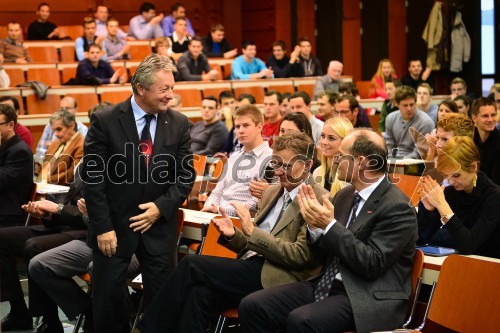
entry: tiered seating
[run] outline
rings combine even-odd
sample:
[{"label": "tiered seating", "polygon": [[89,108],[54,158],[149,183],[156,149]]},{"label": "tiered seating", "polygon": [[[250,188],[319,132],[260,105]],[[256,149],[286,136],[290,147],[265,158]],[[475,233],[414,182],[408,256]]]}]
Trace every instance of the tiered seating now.
[{"label": "tiered seating", "polygon": [[61,85],[61,82],[59,72],[56,68],[29,68],[27,71],[27,80],[34,80],[43,82],[50,86],[54,86]]},{"label": "tiered seating", "polygon": [[59,61],[57,49],[55,47],[51,46],[31,46],[27,48],[29,54],[32,59],[33,62],[50,63],[56,63]]},{"label": "tiered seating", "polygon": [[70,40],[75,40],[80,37],[84,35],[84,29],[82,25],[72,25],[70,26],[58,26],[59,30],[59,37],[61,38],[68,37],[72,39]]}]

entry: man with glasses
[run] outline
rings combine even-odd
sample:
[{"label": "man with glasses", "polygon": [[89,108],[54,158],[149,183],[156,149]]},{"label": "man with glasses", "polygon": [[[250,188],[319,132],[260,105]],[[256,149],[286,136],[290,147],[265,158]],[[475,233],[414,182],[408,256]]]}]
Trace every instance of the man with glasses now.
[{"label": "man with glasses", "polygon": [[297,196],[299,185],[309,183],[316,196],[320,197],[327,192],[318,184],[314,184],[310,172],[315,155],[314,142],[307,134],[299,132],[287,134],[276,138],[273,147],[272,166],[279,180],[279,184],[272,186],[264,193],[254,223],[250,218],[250,212],[243,204],[232,202],[241,221],[241,230],[235,227],[222,209],[222,218],[216,218],[211,221],[220,233],[219,243],[238,254],[238,259],[191,255],[184,258],[176,270],[159,292],[155,300],[145,312],[144,320],[139,326],[139,332],[205,332],[210,316],[228,308],[237,307],[243,297],[255,291],[297,281],[305,280],[319,273],[320,266],[307,245],[306,236],[306,227],[300,214]]},{"label": "man with glasses", "polygon": [[359,108],[359,104],[353,95],[343,95],[338,98],[335,105],[335,109],[334,113],[336,116],[340,116],[348,119],[352,124],[354,128],[371,128],[371,124],[369,122],[365,121],[360,117]]},{"label": "man with glasses", "polygon": [[408,302],[411,292],[411,272],[417,234],[417,223],[415,213],[407,198],[387,177],[387,148],[382,138],[374,132],[365,130],[353,130],[343,139],[334,163],[338,164],[337,173],[338,179],[352,184],[339,192],[331,203],[327,196],[318,197],[309,185],[301,185],[297,199],[304,219],[307,225],[307,240],[315,254],[324,255],[327,259],[324,271],[315,278],[304,282],[298,282],[258,291],[244,298],[238,308],[239,317],[243,332],[254,333],[274,332],[283,329],[290,333],[303,332],[343,332],[355,330],[359,332],[386,331],[402,325],[406,315]]},{"label": "man with glasses", "polygon": [[[51,143],[57,139],[54,134],[54,132],[51,127],[49,122],[45,127],[37,146],[35,155],[37,155],[42,160],[47,150]],[[77,102],[74,98],[69,96],[65,96],[60,100],[59,110],[63,109],[75,115],[78,110],[77,106]],[[77,131],[84,137],[87,135],[88,127],[79,121],[76,121],[77,125]]]}]

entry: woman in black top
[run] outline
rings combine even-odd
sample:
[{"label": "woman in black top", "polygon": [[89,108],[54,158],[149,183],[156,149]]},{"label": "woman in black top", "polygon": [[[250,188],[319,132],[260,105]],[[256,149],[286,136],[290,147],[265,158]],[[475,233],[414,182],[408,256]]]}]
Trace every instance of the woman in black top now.
[{"label": "woman in black top", "polygon": [[500,258],[500,187],[495,184],[483,173],[477,170],[480,158],[479,151],[471,138],[458,136],[450,139],[438,153],[437,164],[437,169],[448,179],[450,186],[443,188],[437,182],[428,176],[423,177],[420,183],[419,190],[421,197],[418,214],[419,238],[419,243],[440,246],[455,248],[462,254],[473,254],[491,257]]}]

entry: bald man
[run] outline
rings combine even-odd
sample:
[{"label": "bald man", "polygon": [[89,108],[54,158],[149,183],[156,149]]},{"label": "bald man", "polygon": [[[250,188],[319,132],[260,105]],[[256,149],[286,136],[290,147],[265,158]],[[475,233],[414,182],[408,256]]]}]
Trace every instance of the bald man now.
[{"label": "bald man", "polygon": [[[51,143],[57,139],[54,134],[54,132],[51,127],[49,123],[45,127],[42,136],[41,136],[37,146],[35,155],[37,155],[42,159],[45,154],[48,147]],[[77,114],[75,113],[78,112],[77,102],[74,98],[69,96],[66,96],[61,99],[59,106],[60,109],[64,109],[73,114]],[[87,135],[88,127],[79,121],[76,121],[77,125],[77,131],[84,137]]]},{"label": "bald man", "polygon": [[338,179],[352,184],[337,193],[332,204],[327,195],[317,198],[309,185],[301,185],[298,196],[302,215],[308,226],[308,243],[320,256],[322,251],[326,259],[324,272],[314,279],[258,291],[244,298],[238,309],[242,331],[264,333],[283,329],[287,332],[307,332],[316,331],[341,332],[350,331],[365,332],[390,330],[403,324],[411,291],[411,272],[417,234],[417,222],[413,208],[408,204],[409,200],[387,177],[387,147],[379,135],[371,131],[356,130],[349,133],[342,141],[334,161],[338,165],[337,172]]},{"label": "bald man", "polygon": [[328,69],[327,74],[322,76],[318,78],[315,84],[314,93],[314,100],[318,100],[317,99],[320,93],[324,91],[329,90],[333,92],[338,93],[341,82],[341,76],[343,69],[343,65],[341,62],[334,60],[335,61],[330,61]]}]

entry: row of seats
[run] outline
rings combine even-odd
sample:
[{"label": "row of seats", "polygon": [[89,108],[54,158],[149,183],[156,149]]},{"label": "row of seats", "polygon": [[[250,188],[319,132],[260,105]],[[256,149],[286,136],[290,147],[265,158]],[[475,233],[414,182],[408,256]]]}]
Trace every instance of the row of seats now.
[{"label": "row of seats", "polygon": [[[84,35],[84,30],[83,25],[69,25],[67,26],[58,26],[59,30],[59,38],[63,39],[67,39],[68,38],[72,40],[74,40]],[[7,26],[0,26],[0,39],[8,37],[7,36]],[[122,25],[124,26],[120,26],[120,27],[123,31],[128,32],[128,25]]]},{"label": "row of seats", "polygon": [[[20,101],[22,113],[27,115],[52,113],[57,108],[61,96],[69,95],[77,99],[80,111],[84,111],[101,101],[108,101],[114,103],[121,102],[133,93],[130,84],[120,85],[85,86],[59,86],[54,79],[54,85],[49,88],[45,100],[39,99],[31,88],[12,88],[0,89],[0,96],[10,95],[14,96]],[[248,93],[255,96],[257,103],[262,104],[266,90],[276,90],[282,93],[286,92],[293,93],[297,90],[305,91],[312,94],[315,79],[302,79],[278,79],[272,80],[240,81],[192,82],[182,82],[176,84],[174,92],[180,95],[183,107],[199,107],[203,97],[211,95],[217,97],[223,90],[232,90],[236,96],[243,93]],[[28,69],[28,80],[37,80],[42,81],[43,77],[50,76],[59,79],[57,68]]]}]

